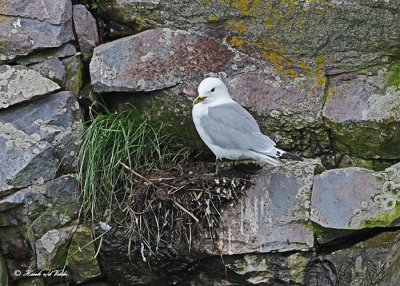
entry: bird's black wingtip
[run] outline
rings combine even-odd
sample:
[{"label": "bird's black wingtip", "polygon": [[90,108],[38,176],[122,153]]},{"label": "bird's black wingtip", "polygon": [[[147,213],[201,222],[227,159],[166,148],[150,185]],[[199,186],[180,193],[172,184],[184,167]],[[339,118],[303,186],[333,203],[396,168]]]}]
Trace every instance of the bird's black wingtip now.
[{"label": "bird's black wingtip", "polygon": [[304,159],[303,158],[299,156],[288,152],[284,152],[283,154],[279,156],[279,159],[288,159],[298,161],[304,161]]}]

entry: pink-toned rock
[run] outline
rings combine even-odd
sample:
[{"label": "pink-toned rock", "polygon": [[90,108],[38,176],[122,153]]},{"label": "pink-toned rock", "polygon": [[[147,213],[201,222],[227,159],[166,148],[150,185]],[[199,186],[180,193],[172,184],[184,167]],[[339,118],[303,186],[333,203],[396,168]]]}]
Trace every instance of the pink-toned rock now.
[{"label": "pink-toned rock", "polygon": [[323,112],[326,124],[331,128],[333,138],[338,150],[348,154],[366,159],[396,159],[400,158],[400,133],[398,132],[400,120],[400,93],[396,87],[387,85],[387,76],[382,70],[376,75],[371,76],[357,75],[346,75],[338,77],[330,82],[328,86],[328,94]]},{"label": "pink-toned rock", "polygon": [[210,37],[183,31],[157,28],[101,45],[95,48],[90,67],[91,79],[94,90],[98,92],[127,91],[134,92],[158,90],[170,87],[178,84],[185,80],[211,72],[222,71],[235,55],[225,45]]}]

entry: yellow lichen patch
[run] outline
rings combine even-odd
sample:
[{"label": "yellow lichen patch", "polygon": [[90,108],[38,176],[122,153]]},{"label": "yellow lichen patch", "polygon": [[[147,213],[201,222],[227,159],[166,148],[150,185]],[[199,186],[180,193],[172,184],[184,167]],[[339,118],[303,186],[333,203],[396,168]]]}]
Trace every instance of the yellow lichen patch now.
[{"label": "yellow lichen patch", "polygon": [[215,22],[219,20],[220,19],[216,16],[209,16],[208,20],[211,22]]},{"label": "yellow lichen patch", "polygon": [[260,3],[260,1],[258,0],[235,0],[231,3],[231,7],[237,9],[239,9],[242,15],[245,16],[254,15],[257,11],[258,10],[257,7]]},{"label": "yellow lichen patch", "polygon": [[242,20],[241,20],[237,22],[235,26],[235,31],[240,34],[243,34],[245,31],[244,21]]},{"label": "yellow lichen patch", "polygon": [[273,26],[273,20],[270,18],[266,20],[265,25],[268,29],[271,29]]},{"label": "yellow lichen patch", "polygon": [[292,78],[296,78],[297,77],[297,73],[292,69],[288,69],[284,71],[284,73],[287,77],[288,76]]},{"label": "yellow lichen patch", "polygon": [[212,4],[212,0],[204,0],[204,4],[208,6],[210,6]]},{"label": "yellow lichen patch", "polygon": [[233,36],[230,41],[230,42],[233,46],[238,48],[241,49],[242,49],[245,41],[235,36]]}]

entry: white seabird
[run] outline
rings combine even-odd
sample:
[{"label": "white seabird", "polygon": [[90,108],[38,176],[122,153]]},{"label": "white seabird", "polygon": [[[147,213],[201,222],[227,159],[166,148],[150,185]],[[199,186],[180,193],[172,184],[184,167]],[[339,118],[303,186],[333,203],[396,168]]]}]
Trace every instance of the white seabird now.
[{"label": "white seabird", "polygon": [[250,159],[276,166],[282,165],[281,159],[289,159],[303,161],[301,157],[279,149],[275,147],[276,143],[266,135],[262,134],[256,121],[249,112],[231,98],[227,88],[223,82],[217,78],[210,77],[203,80],[198,87],[198,95],[193,102],[192,117],[198,133],[205,144],[209,147],[216,157],[217,161],[223,158],[234,160],[239,160]]}]

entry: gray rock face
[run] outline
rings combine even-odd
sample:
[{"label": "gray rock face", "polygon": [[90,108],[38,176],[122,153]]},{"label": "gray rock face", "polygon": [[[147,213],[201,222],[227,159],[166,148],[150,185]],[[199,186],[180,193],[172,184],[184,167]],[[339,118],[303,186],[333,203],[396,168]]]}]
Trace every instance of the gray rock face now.
[{"label": "gray rock face", "polygon": [[[14,270],[19,270],[23,272],[30,264],[30,258],[34,249],[34,242],[47,234],[51,230],[73,226],[79,212],[77,181],[75,177],[70,175],[66,175],[50,181],[20,190],[0,200],[0,239],[1,251],[6,257],[6,264],[13,279],[21,277],[15,277]],[[60,254],[56,248],[58,241],[54,241],[54,251],[40,252],[45,256],[40,256],[41,265],[47,265],[50,260],[44,258],[52,256],[48,253],[56,253]],[[46,247],[44,249],[48,248],[51,241],[47,241]]]},{"label": "gray rock face", "polygon": [[[0,144],[2,151],[0,155],[0,197],[14,188],[21,188],[36,182],[41,182],[53,179],[60,162],[62,168],[72,169],[75,158],[75,153],[79,145],[80,135],[82,131],[81,113],[77,102],[71,92],[61,92],[40,99],[18,108],[9,108],[0,112]],[[9,165],[11,160],[13,164]]]},{"label": "gray rock face", "polygon": [[332,130],[337,146],[348,153],[366,159],[378,158],[387,159],[396,159],[400,158],[400,136],[397,130],[400,122],[400,92],[398,92],[396,86],[388,86],[387,81],[388,73],[381,71],[375,76],[366,76],[348,75],[340,77],[329,83],[328,90],[329,92],[324,109],[324,115],[327,120],[328,125]]},{"label": "gray rock face", "polygon": [[52,80],[58,83],[59,84],[63,84],[65,79],[66,72],[65,67],[61,61],[57,58],[53,58],[42,62],[30,65],[29,68],[38,72],[43,76]]},{"label": "gray rock face", "polygon": [[75,30],[79,42],[80,50],[85,57],[90,57],[94,48],[96,47],[99,42],[99,38],[96,21],[94,18],[84,5],[73,5],[73,18]]},{"label": "gray rock face", "polygon": [[74,45],[68,43],[66,44],[65,44],[60,47],[47,49],[45,50],[39,51],[31,55],[25,57],[19,58],[16,60],[18,64],[26,65],[43,62],[52,59],[59,58],[63,58],[75,55],[77,51]]},{"label": "gray rock face", "polygon": [[334,267],[337,278],[338,285],[395,285],[399,283],[397,270],[399,266],[399,256],[398,252],[400,245],[399,232],[386,232],[356,244],[349,248],[336,251],[323,259],[330,261]]},{"label": "gray rock face", "polygon": [[365,169],[357,168],[350,168],[331,170],[326,171],[315,177],[312,193],[311,202],[311,220],[324,228],[332,229],[353,230],[374,227],[381,227],[397,225],[400,216],[399,209],[397,202],[400,189],[400,176],[398,168],[392,166],[384,172],[373,172]]},{"label": "gray rock face", "polygon": [[221,70],[234,57],[234,53],[225,46],[210,37],[197,35],[182,31],[173,31],[169,29],[154,29],[129,37],[124,38],[98,46],[94,51],[93,57],[90,66],[91,80],[94,90],[98,92],[125,91],[152,91],[166,88],[176,85],[184,80],[196,77],[207,72],[215,72]]},{"label": "gray rock face", "polygon": [[71,1],[67,0],[48,1],[34,0],[36,1],[18,0],[16,1],[6,1],[0,8],[0,13],[3,17],[0,23],[0,36],[3,40],[0,51],[0,62],[11,60],[18,56],[25,55],[37,49],[45,48],[58,47],[65,43],[74,39],[72,27],[72,8]]},{"label": "gray rock face", "polygon": [[35,242],[35,246],[37,258],[37,268],[44,270],[50,270],[54,269],[61,268],[65,265],[66,254],[68,250],[67,243],[72,237],[77,227],[75,226],[58,229],[54,229],[50,230],[43,235],[40,239]]},{"label": "gray rock face", "polygon": [[11,66],[5,65],[0,67],[0,109],[38,97],[39,97],[60,89],[58,85],[52,81],[42,76],[37,72],[29,69],[24,66]]},{"label": "gray rock face", "polygon": [[199,30],[206,29],[223,30],[228,43],[250,53],[260,56],[281,68],[289,70],[295,67],[299,67],[306,71],[315,71],[324,66],[329,73],[334,73],[357,69],[375,64],[384,64],[388,61],[388,57],[399,53],[397,44],[400,38],[400,7],[397,2],[380,0],[336,1],[293,2],[255,1],[169,1],[165,0],[155,1],[134,1],[120,0],[114,1],[109,0],[101,2],[100,7],[111,17],[119,16],[116,20],[122,23],[136,24],[140,30],[152,26],[162,26]]},{"label": "gray rock face", "polygon": [[[77,181],[75,177],[70,175],[66,175],[42,184],[34,185],[20,190],[0,200],[0,227],[6,227],[17,226],[23,224],[29,224],[34,236],[39,237],[43,235],[48,229],[61,227],[76,219],[79,211]],[[48,212],[43,212],[43,208],[48,208]]]},{"label": "gray rock face", "polygon": [[310,161],[278,168],[269,168],[261,172],[254,180],[254,186],[246,192],[246,196],[240,199],[238,204],[223,211],[222,216],[222,224],[217,231],[219,238],[215,241],[216,249],[203,241],[198,245],[204,252],[220,255],[225,255],[249,253],[259,253],[277,251],[308,250],[314,246],[313,232],[307,225],[309,217],[311,189],[316,161]]}]

